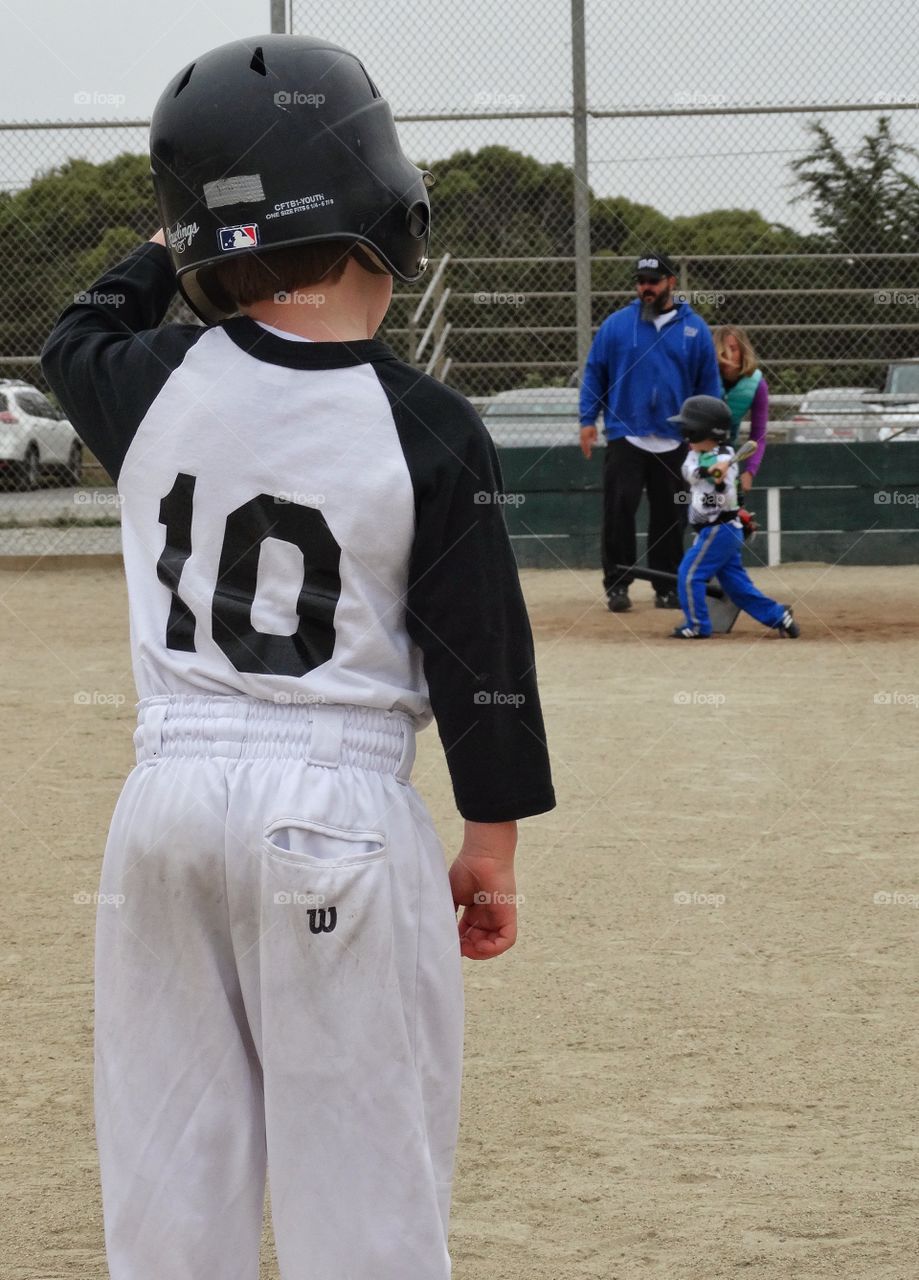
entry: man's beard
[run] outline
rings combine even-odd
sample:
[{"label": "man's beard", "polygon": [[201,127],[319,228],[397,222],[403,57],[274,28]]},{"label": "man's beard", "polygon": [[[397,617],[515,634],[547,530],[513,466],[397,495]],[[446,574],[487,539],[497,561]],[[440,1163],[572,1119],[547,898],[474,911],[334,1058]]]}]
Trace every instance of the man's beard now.
[{"label": "man's beard", "polygon": [[646,321],[652,321],[670,307],[672,293],[668,290],[653,299],[641,299],[641,320]]}]

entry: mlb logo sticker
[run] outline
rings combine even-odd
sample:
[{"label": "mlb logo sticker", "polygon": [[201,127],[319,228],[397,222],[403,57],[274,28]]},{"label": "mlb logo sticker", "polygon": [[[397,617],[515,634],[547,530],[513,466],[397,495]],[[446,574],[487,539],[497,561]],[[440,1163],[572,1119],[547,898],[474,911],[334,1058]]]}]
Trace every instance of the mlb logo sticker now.
[{"label": "mlb logo sticker", "polygon": [[220,250],[227,251],[255,247],[259,242],[259,235],[257,223],[239,226],[222,228],[218,229],[218,239]]}]

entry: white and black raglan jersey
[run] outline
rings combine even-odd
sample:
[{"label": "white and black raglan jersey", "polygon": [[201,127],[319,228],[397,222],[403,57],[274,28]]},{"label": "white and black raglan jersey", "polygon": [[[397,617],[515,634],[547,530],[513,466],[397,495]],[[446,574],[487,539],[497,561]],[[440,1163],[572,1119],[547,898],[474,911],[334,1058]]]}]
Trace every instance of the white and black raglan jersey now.
[{"label": "white and black raglan jersey", "polygon": [[335,343],[290,341],[241,316],[214,327],[161,323],[177,287],[167,251],[153,243],[142,245],[62,314],[42,352],[42,369],[78,433],[119,487],[134,674],[139,695],[213,693],[288,702],[320,701],[406,712],[420,728],[436,717],[461,815],[475,821],[508,821],[554,807],[529,624],[504,523],[497,455],[479,418],[463,397],[400,361],[386,345],[376,340]]}]

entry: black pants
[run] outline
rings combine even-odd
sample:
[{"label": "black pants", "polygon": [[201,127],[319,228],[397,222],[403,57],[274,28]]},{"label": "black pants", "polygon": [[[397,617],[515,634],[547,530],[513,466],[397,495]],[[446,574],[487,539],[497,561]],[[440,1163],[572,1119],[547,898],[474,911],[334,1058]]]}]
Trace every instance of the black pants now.
[{"label": "black pants", "polygon": [[676,575],[683,553],[683,539],[687,510],[686,503],[676,496],[686,492],[680,469],[687,453],[685,443],[663,453],[653,453],[630,444],[625,438],[618,438],[607,443],[604,462],[604,496],[602,542],[603,581],[606,592],[627,587],[633,580],[631,574],[618,572],[614,565],[634,566],[637,560],[636,539],[636,516],[642,492],[646,489],[650,510],[647,551],[648,568]]}]

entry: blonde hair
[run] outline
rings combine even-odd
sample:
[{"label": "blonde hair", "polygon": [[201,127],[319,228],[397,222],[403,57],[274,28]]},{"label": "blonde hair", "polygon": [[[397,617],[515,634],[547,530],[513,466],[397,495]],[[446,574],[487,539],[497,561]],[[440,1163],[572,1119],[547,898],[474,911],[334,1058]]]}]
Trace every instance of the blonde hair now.
[{"label": "blonde hair", "polygon": [[740,326],[728,324],[714,327],[711,332],[717,355],[720,359],[725,357],[725,340],[729,337],[733,337],[738,343],[742,359],[739,376],[744,377],[750,376],[758,367],[759,362],[750,340],[744,329]]}]

